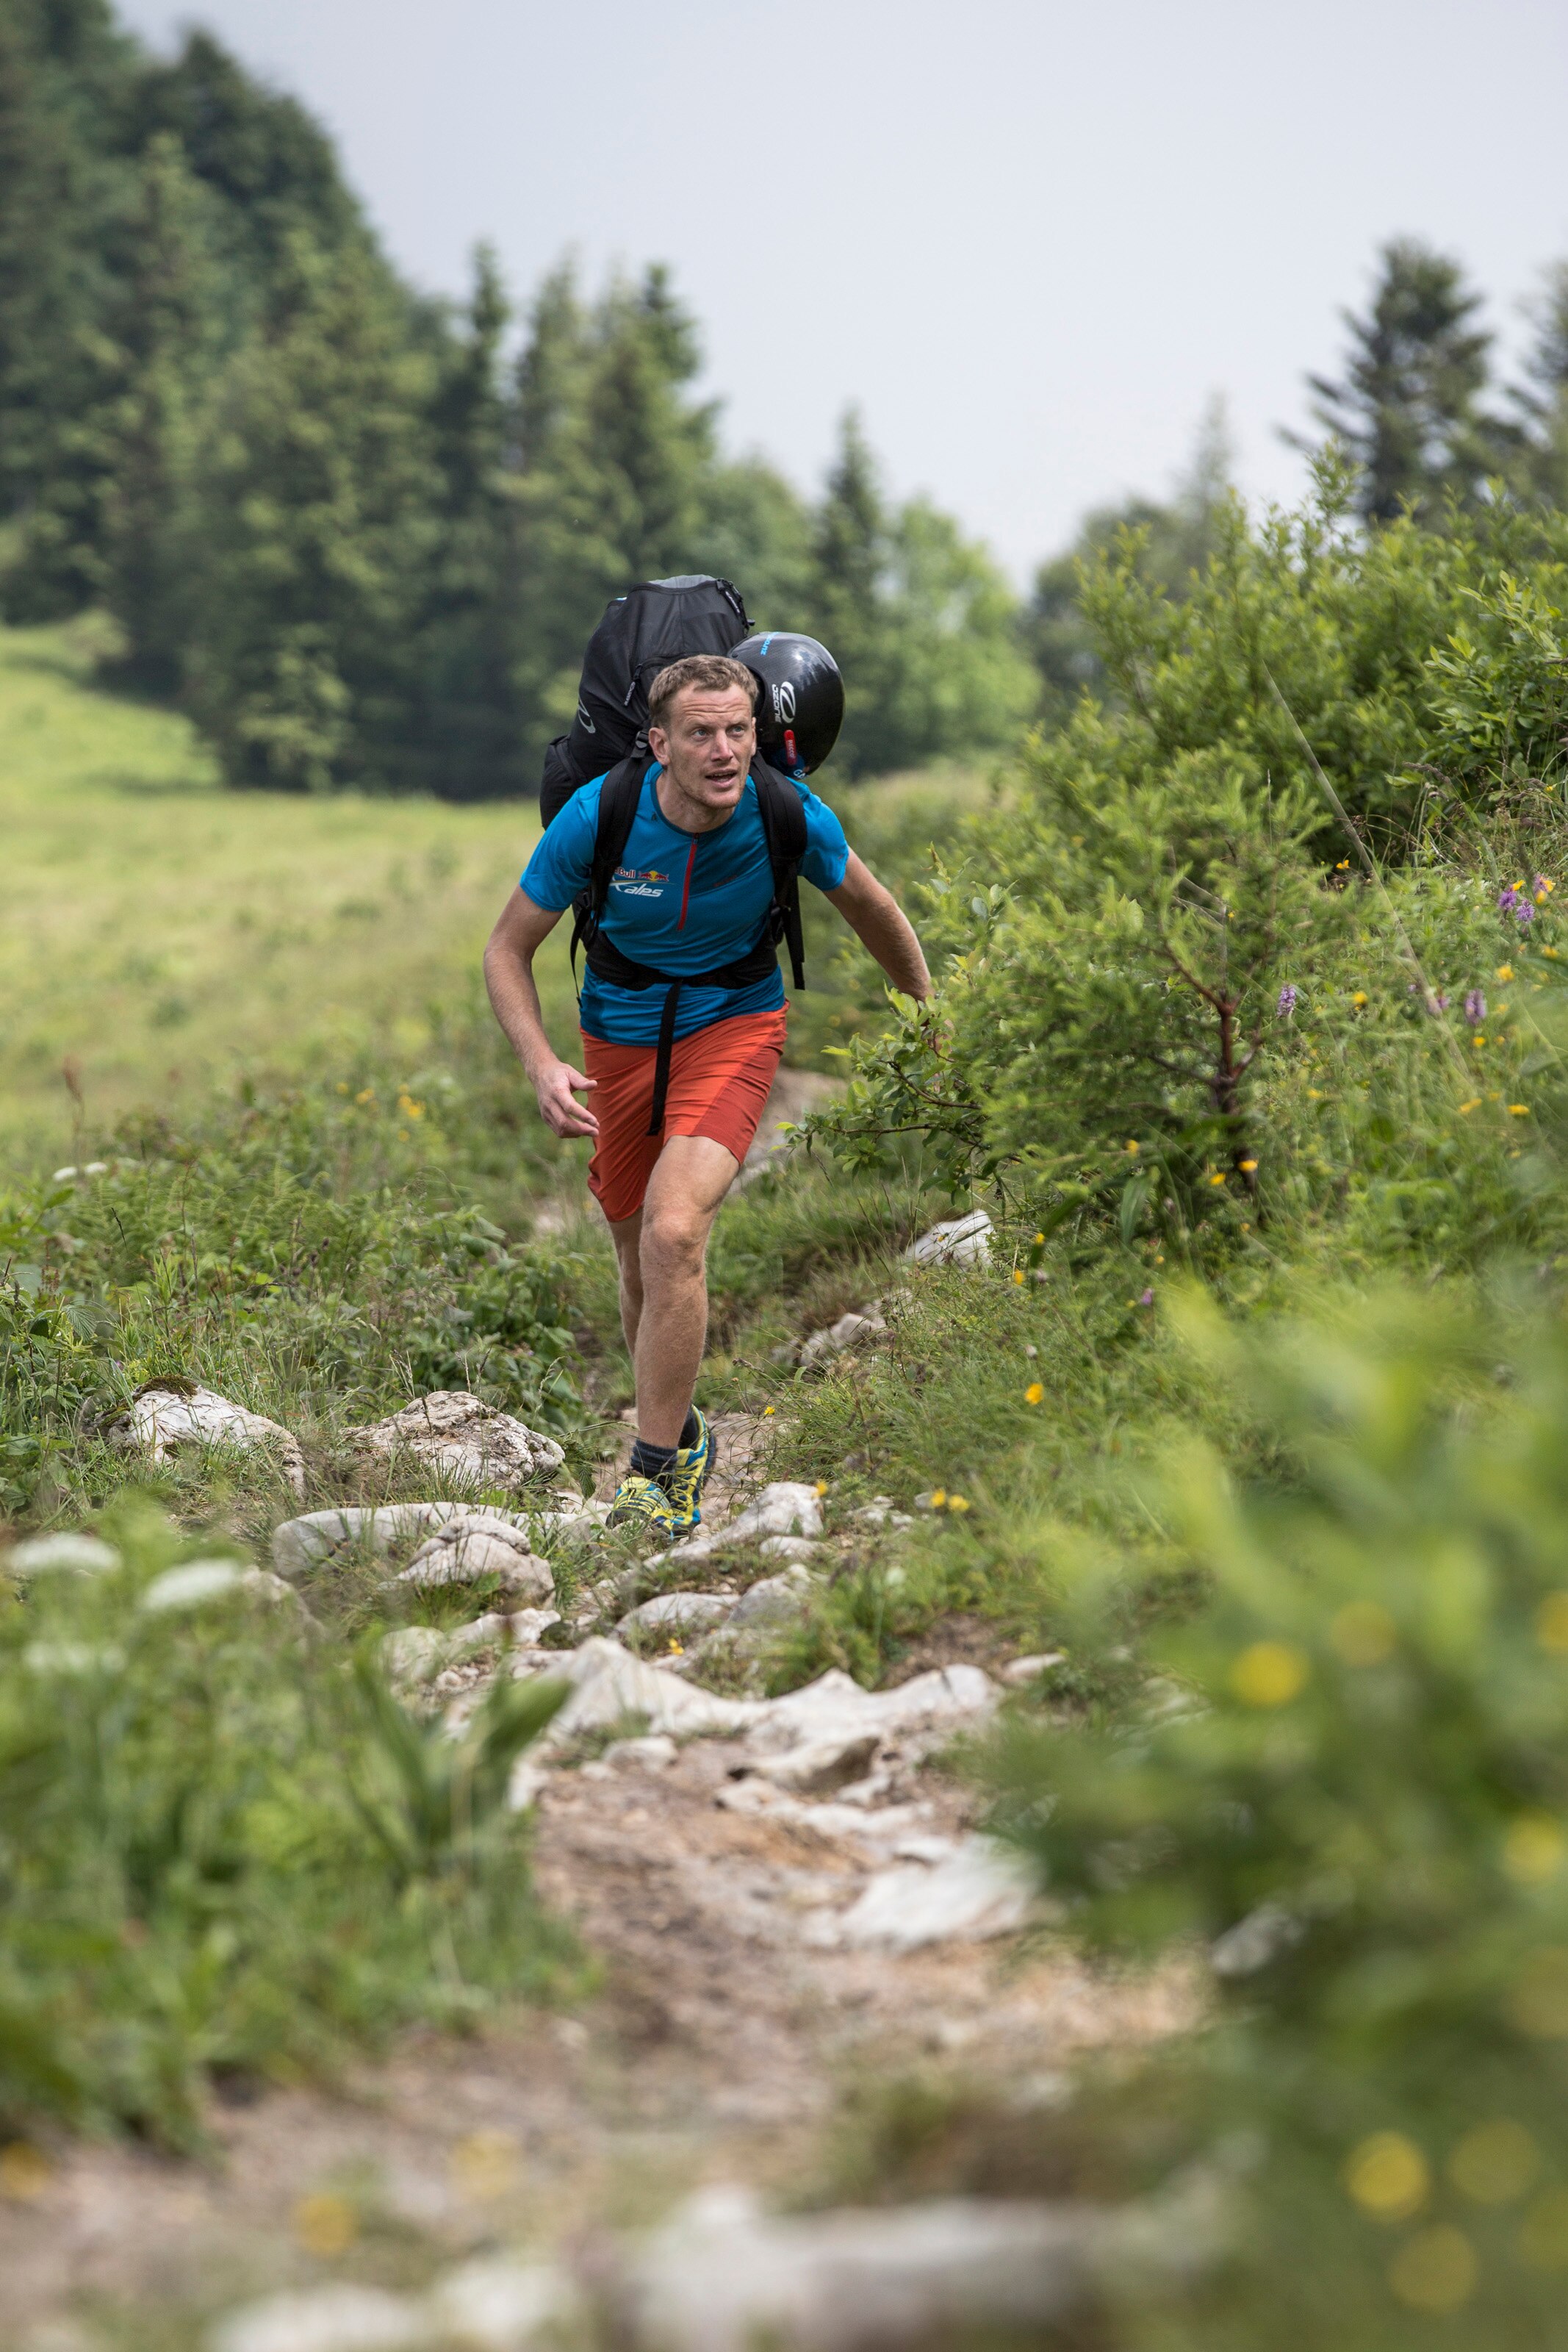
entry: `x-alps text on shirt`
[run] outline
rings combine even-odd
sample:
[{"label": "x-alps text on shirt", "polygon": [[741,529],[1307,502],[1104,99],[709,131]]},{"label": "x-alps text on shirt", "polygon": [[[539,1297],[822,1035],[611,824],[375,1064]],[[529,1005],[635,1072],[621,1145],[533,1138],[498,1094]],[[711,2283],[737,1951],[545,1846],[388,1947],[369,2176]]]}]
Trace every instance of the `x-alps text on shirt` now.
[{"label": "x-alps text on shirt", "polygon": [[670,874],[657,869],[638,869],[622,866],[618,868],[611,887],[622,896],[658,898],[664,896],[663,886],[670,880]]}]

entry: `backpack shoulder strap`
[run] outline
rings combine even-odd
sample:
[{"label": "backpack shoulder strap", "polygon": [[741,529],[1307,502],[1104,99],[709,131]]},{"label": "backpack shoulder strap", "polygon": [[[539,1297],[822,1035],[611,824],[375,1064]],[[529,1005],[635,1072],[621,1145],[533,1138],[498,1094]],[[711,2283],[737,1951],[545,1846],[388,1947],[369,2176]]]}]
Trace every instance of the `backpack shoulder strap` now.
[{"label": "backpack shoulder strap", "polygon": [[601,790],[594,847],[587,888],[574,900],[570,957],[575,984],[579,946],[594,939],[615,872],[621,863],[637,813],[647,761],[646,751],[637,750],[606,772]]},{"label": "backpack shoulder strap", "polygon": [[759,758],[751,771],[757,787],[758,808],[774,878],[774,902],[779,920],[778,936],[787,944],[790,960],[792,984],[798,991],[805,988],[803,934],[799,898],[799,872],[807,845],[805,807],[800,793],[791,781]]},{"label": "backpack shoulder strap", "polygon": [[607,772],[601,791],[594,850],[586,896],[595,924],[606,905],[610,886],[622,861],[638,810],[648,753],[636,750]]}]

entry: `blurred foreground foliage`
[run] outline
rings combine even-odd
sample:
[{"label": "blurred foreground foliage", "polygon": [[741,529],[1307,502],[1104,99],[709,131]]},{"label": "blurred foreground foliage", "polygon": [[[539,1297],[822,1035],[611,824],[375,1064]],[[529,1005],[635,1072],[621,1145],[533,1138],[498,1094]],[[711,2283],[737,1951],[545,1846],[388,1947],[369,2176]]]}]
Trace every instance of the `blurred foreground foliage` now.
[{"label": "blurred foreground foliage", "polygon": [[502,1679],[458,1740],[405,1712],[370,1659],[326,1643],[289,1592],[245,1574],[230,1552],[196,1547],[143,1502],[127,1496],[99,1524],[118,1566],[40,1569],[0,1610],[0,2130],[17,2132],[47,2116],[79,2127],[127,2126],[168,2145],[197,2140],[209,2092],[332,2064],[347,2040],[375,2039],[406,2021],[471,2024],[498,1998],[545,1997],[567,1985],[573,1965],[570,1943],[539,1912],[528,1878],[527,1820],[505,1802],[509,1765],[551,1717],[564,1686]]},{"label": "blurred foreground foliage", "polygon": [[[1210,1444],[1174,1438],[1142,1489],[1179,1563],[1208,1598],[1179,1620],[1160,1610],[1139,1642],[1140,1696],[1097,1720],[1019,1713],[992,1752],[1000,1827],[1033,1859],[1073,1928],[1104,1951],[1178,1959],[1207,1948],[1214,1969],[1207,2023],[1176,2055],[1153,2060],[1149,2099],[1183,2116],[1186,2162],[1204,2155],[1233,2182],[1229,2255],[1189,2305],[1137,2322],[1137,2342],[1254,2345],[1260,2327],[1290,2346],[1427,2344],[1433,2319],[1464,2314],[1453,2340],[1490,2346],[1559,2342],[1568,2231],[1568,1357],[1562,1317],[1507,1291],[1469,1307],[1395,1290],[1340,1300],[1320,1320],[1239,1328],[1195,1293],[1178,1311],[1189,1353],[1275,1458],[1238,1476]],[[1056,1550],[1062,1625],[1086,1654],[1104,1646],[1153,1565],[1078,1531]]]}]

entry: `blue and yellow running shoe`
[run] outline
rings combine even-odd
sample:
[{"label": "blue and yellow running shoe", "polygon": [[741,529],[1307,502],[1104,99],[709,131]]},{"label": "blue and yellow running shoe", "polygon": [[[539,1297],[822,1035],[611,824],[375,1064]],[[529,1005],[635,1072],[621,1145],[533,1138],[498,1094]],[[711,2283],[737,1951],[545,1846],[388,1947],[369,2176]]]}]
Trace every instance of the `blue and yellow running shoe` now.
[{"label": "blue and yellow running shoe", "polygon": [[619,1483],[605,1525],[612,1527],[639,1524],[668,1541],[685,1530],[685,1524],[679,1520],[663,1484],[630,1470]]},{"label": "blue and yellow running shoe", "polygon": [[673,1467],[662,1473],[658,1482],[668,1497],[677,1534],[688,1533],[701,1524],[700,1503],[706,1482],[717,1459],[717,1443],[703,1412],[694,1405],[692,1410],[697,1423],[696,1438],[690,1446],[678,1447]]}]

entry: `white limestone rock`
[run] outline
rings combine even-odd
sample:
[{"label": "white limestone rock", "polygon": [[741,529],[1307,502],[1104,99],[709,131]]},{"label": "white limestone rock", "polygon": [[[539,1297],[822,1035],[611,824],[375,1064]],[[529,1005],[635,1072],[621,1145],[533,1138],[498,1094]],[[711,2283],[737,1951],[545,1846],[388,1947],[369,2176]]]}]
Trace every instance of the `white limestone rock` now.
[{"label": "white limestone rock", "polygon": [[798,1535],[808,1538],[821,1537],[823,1523],[821,1499],[814,1486],[800,1482],[780,1482],[768,1484],[751,1506],[725,1525],[703,1532],[655,1557],[683,1562],[708,1556],[717,1550],[774,1536]]},{"label": "white limestone rock", "polygon": [[821,1948],[879,1948],[905,1953],[941,1941],[977,1942],[1018,1931],[1026,1923],[1037,1891],[1032,1873],[1022,1857],[984,1838],[969,1837],[932,1868],[915,1861],[875,1874],[846,1913],[819,1914],[806,1925],[806,1940]]},{"label": "white limestone rock", "polygon": [[347,1507],[303,1515],[283,1523],[274,1531],[271,1546],[274,1567],[280,1575],[295,1577],[329,1561],[334,1555],[363,1547],[379,1557],[391,1553],[419,1534],[433,1532],[452,1522],[461,1507],[448,1501],[404,1503],[375,1507]]},{"label": "white limestone rock", "polygon": [[884,1334],[888,1328],[880,1301],[873,1301],[857,1310],[850,1310],[831,1326],[812,1333],[800,1345],[797,1360],[802,1369],[834,1357],[857,1345]]},{"label": "white limestone rock", "polygon": [[527,1532],[486,1515],[465,1512],[423,1544],[394,1581],[427,1587],[470,1583],[495,1577],[507,1591],[535,1603],[548,1603],[554,1599],[554,1578],[549,1562],[531,1552]]},{"label": "white limestone rock", "polygon": [[632,1633],[647,1635],[677,1635],[706,1633],[727,1620],[737,1606],[735,1595],[681,1591],[660,1594],[635,1606],[620,1620],[616,1631],[623,1636]]},{"label": "white limestone rock", "polygon": [[982,1265],[989,1262],[994,1228],[988,1213],[977,1210],[965,1218],[937,1223],[902,1253],[906,1261],[918,1265]]},{"label": "white limestone rock", "polygon": [[806,1615],[813,1591],[821,1582],[808,1569],[797,1564],[776,1575],[763,1579],[750,1586],[733,1607],[727,1621],[729,1630],[739,1633],[778,1629],[800,1621]]},{"label": "white limestone rock", "polygon": [[110,1444],[123,1451],[146,1450],[154,1465],[162,1465],[178,1451],[195,1445],[249,1451],[259,1447],[275,1453],[288,1484],[302,1499],[305,1489],[304,1464],[298,1440],[283,1426],[190,1381],[169,1379],[148,1382],[135,1393],[128,1409],[109,1423],[105,1433]]},{"label": "white limestone rock", "polygon": [[456,1630],[417,1625],[399,1628],[383,1637],[379,1653],[389,1679],[402,1685],[428,1681],[453,1664],[509,1644],[523,1649],[534,1649],[546,1630],[561,1622],[559,1612],[549,1607],[525,1609],[509,1613],[489,1612]]},{"label": "white limestone rock", "polygon": [[1065,1654],[1058,1652],[1026,1655],[1014,1659],[1001,1668],[1001,1680],[1010,1687],[1024,1687],[1036,1681],[1050,1669],[1064,1663]]},{"label": "white limestone rock", "polygon": [[435,1391],[420,1398],[371,1427],[354,1433],[354,1442],[364,1451],[391,1460],[408,1456],[457,1481],[478,1487],[497,1486],[517,1490],[561,1467],[565,1454],[559,1444],[466,1391]]},{"label": "white limestone rock", "polygon": [[763,1557],[792,1563],[808,1563],[821,1555],[824,1548],[820,1540],[800,1536],[781,1535],[767,1537],[758,1548]]}]

